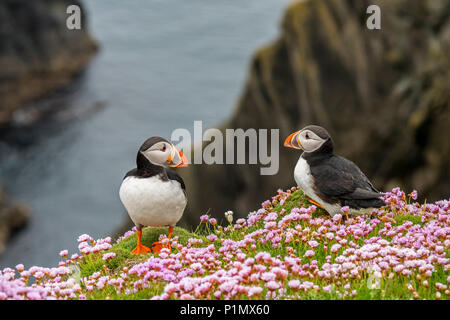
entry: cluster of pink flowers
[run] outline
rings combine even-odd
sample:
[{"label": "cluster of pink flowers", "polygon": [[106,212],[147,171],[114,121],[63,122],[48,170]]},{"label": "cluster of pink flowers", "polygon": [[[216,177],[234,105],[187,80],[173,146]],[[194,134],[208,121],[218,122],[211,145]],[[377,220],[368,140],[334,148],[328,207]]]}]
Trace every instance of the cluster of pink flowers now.
[{"label": "cluster of pink flowers", "polygon": [[[15,269],[7,268],[0,270],[0,300],[10,299],[19,300],[28,299],[35,300],[48,299],[70,299],[83,298],[82,289],[82,284],[79,280],[79,269],[78,265],[89,255],[109,250],[112,246],[110,237],[96,241],[85,233],[78,238],[80,254],[73,254],[68,260],[68,250],[63,250],[58,254],[66,261],[60,261],[57,268],[47,268],[34,266],[26,270],[22,264],[17,265]],[[115,257],[115,253],[111,252],[103,255],[103,260],[109,260]]]},{"label": "cluster of pink flowers", "polygon": [[112,247],[111,242],[111,238],[109,237],[95,241],[87,235],[83,235],[79,237],[79,242],[80,242],[78,247],[81,254],[86,255],[103,251],[108,250]]},{"label": "cluster of pink flowers", "polygon": [[[0,271],[0,300],[4,300],[8,299],[19,300],[30,299],[28,300],[55,299],[75,299],[81,292],[81,287],[71,275],[73,273],[71,269],[63,266],[55,268],[46,268],[34,266],[27,270],[24,270],[24,265],[18,264],[15,269],[5,268]],[[34,284],[29,284],[30,278],[34,278]]]},{"label": "cluster of pink flowers", "polygon": [[[348,215],[349,207],[342,208],[342,213],[331,217],[314,215],[317,208],[313,205],[306,207],[295,207],[288,211],[277,204],[284,205],[296,188],[285,191],[279,190],[276,196],[262,204],[262,208],[226,227],[217,225],[217,220],[206,215],[200,218],[202,224],[213,226],[205,238],[192,238],[182,245],[177,237],[170,239],[172,250],[163,249],[159,255],[150,255],[146,261],[112,271],[105,266],[101,270],[81,279],[78,285],[70,275],[70,266],[78,264],[92,255],[100,254],[105,263],[116,258],[115,253],[107,251],[112,247],[110,238],[95,241],[87,235],[79,236],[80,255],[74,255],[55,269],[36,268],[25,271],[18,266],[19,278],[15,277],[15,271],[7,268],[0,272],[0,299],[34,298],[38,299],[57,298],[86,298],[89,294],[106,289],[121,295],[131,295],[145,289],[159,288],[158,294],[148,297],[154,299],[237,299],[244,298],[273,299],[297,299],[306,294],[328,294],[343,298],[356,296],[363,280],[372,291],[393,278],[401,279],[413,298],[420,298],[420,288],[432,290],[436,298],[449,297],[450,275],[439,283],[434,275],[438,273],[450,273],[450,260],[447,256],[450,248],[450,202],[445,200],[423,205],[409,201],[418,199],[415,190],[407,196],[398,187],[385,195],[384,199],[388,204],[387,208],[375,210],[370,217]],[[420,223],[415,224],[407,219],[393,219],[400,216],[417,216]],[[30,274],[36,278],[36,284],[27,285]],[[118,242],[134,234],[133,230],[126,233]],[[59,254],[65,259],[68,255],[67,250]],[[160,241],[168,242],[167,237],[161,236]]]}]

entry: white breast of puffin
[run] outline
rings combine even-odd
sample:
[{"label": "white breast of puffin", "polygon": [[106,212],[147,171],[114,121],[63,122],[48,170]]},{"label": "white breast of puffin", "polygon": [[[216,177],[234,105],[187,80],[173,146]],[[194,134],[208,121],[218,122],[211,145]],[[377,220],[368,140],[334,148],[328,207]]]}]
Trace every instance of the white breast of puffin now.
[{"label": "white breast of puffin", "polygon": [[316,193],[314,189],[314,179],[311,173],[309,165],[304,158],[300,157],[294,170],[294,178],[297,184],[307,196],[313,200],[318,203],[332,216],[340,212],[341,206],[338,204],[330,204],[323,201]]},{"label": "white breast of puffin", "polygon": [[135,224],[139,224],[145,226],[174,226],[181,218],[187,203],[187,200],[179,182],[174,180],[163,181],[157,176],[146,178],[128,177],[124,179],[120,188],[119,195],[122,202],[127,210],[130,217]]}]

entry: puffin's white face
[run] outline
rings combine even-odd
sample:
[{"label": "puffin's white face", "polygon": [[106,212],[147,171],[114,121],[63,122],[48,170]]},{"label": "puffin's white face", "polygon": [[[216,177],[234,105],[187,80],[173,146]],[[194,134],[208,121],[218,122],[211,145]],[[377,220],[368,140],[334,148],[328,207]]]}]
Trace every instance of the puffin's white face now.
[{"label": "puffin's white face", "polygon": [[161,141],[154,144],[146,150],[141,152],[150,162],[156,165],[163,166],[170,166],[174,167],[187,166],[188,162],[186,158],[181,151],[179,151],[176,147],[169,143],[164,141]]},{"label": "puffin's white face", "polygon": [[313,152],[319,149],[326,140],[321,138],[313,132],[309,130],[304,130],[299,132],[296,138],[298,143],[305,152]]},{"label": "puffin's white face", "polygon": [[319,149],[327,140],[320,137],[312,131],[308,129],[304,129],[294,133],[289,136],[286,140],[284,145],[287,147],[304,150],[306,152],[313,152]]}]

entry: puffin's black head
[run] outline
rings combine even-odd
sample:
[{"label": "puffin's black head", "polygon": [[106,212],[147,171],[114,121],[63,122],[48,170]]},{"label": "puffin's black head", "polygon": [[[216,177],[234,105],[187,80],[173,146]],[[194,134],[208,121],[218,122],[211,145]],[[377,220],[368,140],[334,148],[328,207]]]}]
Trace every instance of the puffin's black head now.
[{"label": "puffin's black head", "polygon": [[151,137],[144,142],[140,148],[137,155],[137,165],[138,169],[143,169],[147,167],[152,164],[157,166],[186,167],[188,164],[187,159],[180,150],[179,150],[171,143],[165,139],[161,137]]},{"label": "puffin's black head", "polygon": [[315,125],[310,125],[298,131],[291,134],[285,141],[284,146],[297,149],[301,149],[307,153],[333,153],[333,142],[327,130],[319,126]]}]

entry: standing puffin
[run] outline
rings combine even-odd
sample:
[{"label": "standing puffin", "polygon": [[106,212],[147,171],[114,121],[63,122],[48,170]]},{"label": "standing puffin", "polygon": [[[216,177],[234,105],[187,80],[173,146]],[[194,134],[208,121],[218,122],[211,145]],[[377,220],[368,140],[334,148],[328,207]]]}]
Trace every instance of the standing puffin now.
[{"label": "standing puffin", "polygon": [[[130,170],[125,176],[121,185],[119,193],[120,198],[130,217],[136,226],[138,239],[136,248],[131,253],[138,254],[148,253],[151,249],[141,244],[142,230],[143,226],[151,226],[155,227],[168,226],[169,230],[168,238],[170,239],[174,226],[181,218],[187,203],[187,199],[185,189],[185,185],[181,177],[176,173],[166,169],[166,166],[177,167],[184,167],[188,165],[186,157],[173,144],[161,137],[151,137],[144,142],[138,151],[136,160],[137,168]],[[162,249],[163,245],[159,242],[155,242],[152,246],[153,252],[157,253]]]},{"label": "standing puffin", "polygon": [[294,177],[297,184],[310,199],[311,202],[327,211],[332,216],[341,212],[341,207],[346,206],[350,208],[349,213],[357,213],[361,214],[368,213],[374,208],[378,208],[387,204],[379,198],[384,195],[376,190],[368,179],[356,165],[351,161],[339,156],[333,154],[333,142],[329,134],[324,128],[314,125],[309,125],[299,131],[292,133],[285,141],[284,146],[297,149],[301,149],[304,151],[297,162],[294,172]]}]

